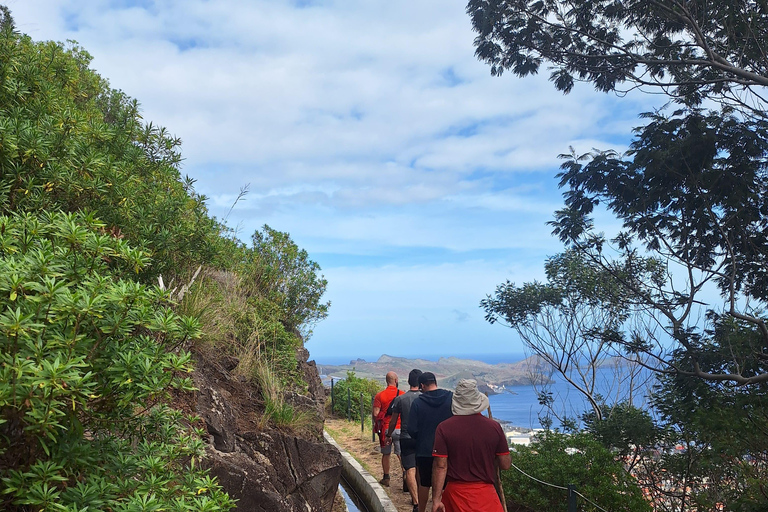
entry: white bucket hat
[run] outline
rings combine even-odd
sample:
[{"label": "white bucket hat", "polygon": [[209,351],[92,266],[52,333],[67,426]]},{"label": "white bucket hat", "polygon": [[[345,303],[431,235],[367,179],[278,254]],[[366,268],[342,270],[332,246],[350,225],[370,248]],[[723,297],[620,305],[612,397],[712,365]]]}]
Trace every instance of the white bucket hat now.
[{"label": "white bucket hat", "polygon": [[453,394],[452,405],[452,411],[454,415],[474,415],[482,412],[489,407],[489,398],[482,393],[478,391],[476,380],[471,379],[460,379]]}]

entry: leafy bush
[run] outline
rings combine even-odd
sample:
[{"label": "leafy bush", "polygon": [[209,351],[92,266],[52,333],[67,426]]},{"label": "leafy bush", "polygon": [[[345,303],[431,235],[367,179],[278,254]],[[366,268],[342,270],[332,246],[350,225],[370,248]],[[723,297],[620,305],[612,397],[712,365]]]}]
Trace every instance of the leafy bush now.
[{"label": "leafy bush", "polygon": [[335,382],[333,387],[335,398],[333,412],[340,416],[346,417],[347,413],[347,401],[348,393],[351,399],[350,404],[351,418],[357,421],[361,420],[360,395],[363,394],[363,405],[362,414],[368,419],[371,413],[370,406],[372,398],[382,389],[382,385],[378,382],[372,379],[362,378],[356,376],[354,370],[349,370],[345,379]]},{"label": "leafy bush", "polygon": [[645,449],[656,445],[661,439],[663,432],[656,424],[648,411],[637,407],[627,402],[622,402],[615,405],[602,407],[602,418],[598,419],[596,414],[592,411],[585,413],[582,417],[585,427],[585,431],[591,434],[596,440],[619,456],[634,462],[641,457]]},{"label": "leafy bush", "polygon": [[320,268],[317,263],[309,259],[307,252],[296,245],[287,233],[280,232],[265,225],[262,231],[256,231],[252,238],[253,245],[252,260],[248,268],[250,278],[254,279],[261,296],[278,307],[279,318],[288,331],[299,330],[305,339],[309,337],[315,324],[326,317],[330,302],[320,303],[328,282],[319,274]]},{"label": "leafy bush", "polygon": [[176,315],[165,302],[164,293],[155,287],[146,287],[132,278],[151,262],[146,253],[105,232],[107,225],[86,214],[52,213],[38,217],[30,214],[0,217],[0,425],[3,450],[0,460],[0,498],[4,510],[56,510],[111,509],[115,511],[142,510],[228,510],[233,502],[194,462],[204,453],[200,433],[184,425],[191,421],[164,405],[168,386],[191,390],[191,355],[176,348],[200,332],[197,320]]},{"label": "leafy bush", "polygon": [[[206,341],[215,348],[239,357],[244,367],[238,369],[252,376],[255,363],[269,362],[280,383],[303,385],[295,356],[303,334],[327,314],[328,304],[320,301],[326,285],[317,265],[284,234],[265,227],[264,235],[254,236],[254,249],[246,248],[227,228],[208,215],[204,197],[194,192],[193,180],[180,176],[180,140],[161,128],[142,120],[137,101],[109,87],[108,82],[88,67],[92,57],[75,43],[37,42],[16,32],[8,11],[0,6],[0,483],[0,504],[4,510],[227,510],[233,503],[196,463],[204,448],[193,421],[168,408],[168,386],[190,390],[191,355],[184,350],[202,333],[197,314],[204,320]],[[204,269],[196,285],[179,305],[170,303],[170,293],[149,286],[161,273],[168,284],[183,279],[200,266]],[[297,412],[264,390],[272,424],[297,423]]]},{"label": "leafy bush", "polygon": [[[589,435],[584,433],[569,435],[547,430],[538,436],[529,446],[514,446],[511,451],[513,464],[532,477],[562,487],[574,484],[577,491],[606,510],[619,510],[631,512],[643,512],[652,510],[644,499],[640,489],[612,453]],[[512,468],[502,473],[506,499],[537,511],[567,510],[567,491],[553,488],[535,481]],[[599,509],[579,498],[579,510],[586,512],[598,512]]]},{"label": "leafy bush", "polygon": [[91,211],[107,224],[108,230],[153,253],[153,266],[143,266],[141,278],[147,281],[162,273],[167,276],[204,262],[230,265],[238,261],[231,252],[235,250],[233,242],[220,236],[224,228],[208,215],[204,197],[195,193],[190,179],[182,180],[179,169],[181,141],[162,128],[143,122],[137,101],[109,87],[108,82],[89,68],[91,56],[75,43],[37,42],[15,32],[8,22],[0,32],[0,142],[0,213],[54,211]]}]

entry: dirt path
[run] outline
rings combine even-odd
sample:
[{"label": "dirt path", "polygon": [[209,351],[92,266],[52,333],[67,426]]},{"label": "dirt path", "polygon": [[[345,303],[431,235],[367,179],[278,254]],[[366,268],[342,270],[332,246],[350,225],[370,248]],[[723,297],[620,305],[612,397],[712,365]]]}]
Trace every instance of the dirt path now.
[{"label": "dirt path", "polygon": [[[360,422],[348,422],[344,419],[329,418],[325,419],[325,428],[338,444],[355,458],[363,467],[367,471],[379,481],[383,476],[381,465],[381,454],[377,451],[378,441],[372,441],[370,428],[366,425],[366,432],[361,432]],[[383,487],[399,512],[412,512],[412,507],[410,494],[402,491],[402,469],[394,455],[391,459],[390,477],[391,487]]]}]

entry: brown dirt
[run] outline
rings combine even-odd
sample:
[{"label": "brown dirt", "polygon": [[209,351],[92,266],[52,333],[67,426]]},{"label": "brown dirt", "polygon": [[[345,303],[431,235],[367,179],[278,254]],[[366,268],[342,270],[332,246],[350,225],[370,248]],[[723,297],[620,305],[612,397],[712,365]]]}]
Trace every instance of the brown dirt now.
[{"label": "brown dirt", "polygon": [[[381,455],[376,449],[378,445],[378,440],[372,441],[370,426],[366,425],[366,432],[361,432],[360,422],[348,422],[344,419],[332,418],[327,416],[325,422],[325,429],[343,449],[349,453],[361,464],[363,468],[379,480],[383,477],[381,462]],[[402,491],[402,469],[399,464],[397,458],[393,455],[391,459],[390,477],[391,487],[383,487],[399,512],[412,512],[412,506],[410,494]]]}]

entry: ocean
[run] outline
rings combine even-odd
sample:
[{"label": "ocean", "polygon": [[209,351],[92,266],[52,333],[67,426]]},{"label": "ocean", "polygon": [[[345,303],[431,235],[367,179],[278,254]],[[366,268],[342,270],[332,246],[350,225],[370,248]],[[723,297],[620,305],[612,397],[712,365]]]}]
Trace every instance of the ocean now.
[{"label": "ocean", "polygon": [[[517,427],[528,429],[542,428],[539,415],[545,416],[548,410],[539,403],[536,388],[532,386],[517,386],[508,388],[509,392],[489,396],[491,411],[494,418]],[[588,405],[585,399],[567,384],[561,381],[556,381],[550,388],[555,397],[555,407],[559,410],[564,410],[570,416],[578,415],[588,410]],[[559,426],[559,422],[553,418],[555,426]]]},{"label": "ocean", "polygon": [[[489,396],[491,411],[494,418],[521,428],[541,428],[540,415],[545,415],[549,412],[539,403],[537,391],[534,386],[517,386],[508,388],[508,392]],[[553,406],[560,416],[565,416],[576,419],[585,412],[591,410],[591,406],[581,393],[556,375],[552,375],[553,382],[548,389],[554,399]],[[627,390],[616,387],[613,368],[597,369],[596,387],[599,393],[609,398],[609,402],[616,402],[627,398]],[[645,390],[635,390],[634,405],[641,407],[645,404],[653,379],[645,372],[648,379]],[[553,426],[557,427],[561,424],[558,419],[553,417]]]}]

